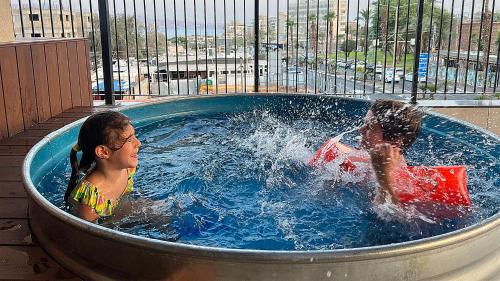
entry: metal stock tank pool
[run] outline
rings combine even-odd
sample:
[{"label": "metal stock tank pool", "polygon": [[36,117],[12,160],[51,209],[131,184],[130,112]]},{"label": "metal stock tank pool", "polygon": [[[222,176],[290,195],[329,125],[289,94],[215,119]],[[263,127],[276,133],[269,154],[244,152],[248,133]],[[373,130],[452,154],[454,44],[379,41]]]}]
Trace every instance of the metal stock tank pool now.
[{"label": "metal stock tank pool", "polygon": [[145,221],[139,222],[129,217],[117,222],[96,224],[84,221],[66,212],[62,200],[69,171],[68,154],[76,139],[82,119],[48,135],[29,152],[23,165],[23,178],[29,199],[30,227],[42,247],[62,265],[84,278],[92,280],[500,280],[500,216],[498,212],[500,179],[500,140],[498,136],[471,125],[433,113],[425,113],[420,136],[406,156],[413,165],[466,165],[473,208],[461,216],[441,221],[418,213],[393,215],[378,212],[357,182],[350,186],[339,186],[334,178],[305,164],[312,153],[328,137],[346,132],[343,141],[354,146],[360,140],[356,130],[370,106],[370,101],[306,94],[242,94],[237,95],[178,97],[122,109],[132,120],[142,144],[133,197],[148,203],[138,213],[145,216]]}]

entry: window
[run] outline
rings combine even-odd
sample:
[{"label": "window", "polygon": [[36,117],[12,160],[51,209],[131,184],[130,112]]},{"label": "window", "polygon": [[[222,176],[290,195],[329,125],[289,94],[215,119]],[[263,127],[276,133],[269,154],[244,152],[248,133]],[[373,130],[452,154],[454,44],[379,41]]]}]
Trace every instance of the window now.
[{"label": "window", "polygon": [[65,15],[66,19],[66,21],[69,21],[69,17],[70,19],[69,15]]},{"label": "window", "polygon": [[87,16],[87,22],[91,23],[89,22],[91,22],[91,17],[89,16]]},{"label": "window", "polygon": [[41,34],[39,33],[33,33],[32,32],[31,37],[41,37]]},{"label": "window", "polygon": [[32,21],[38,21],[40,20],[39,15],[40,14],[29,14],[29,20]]}]

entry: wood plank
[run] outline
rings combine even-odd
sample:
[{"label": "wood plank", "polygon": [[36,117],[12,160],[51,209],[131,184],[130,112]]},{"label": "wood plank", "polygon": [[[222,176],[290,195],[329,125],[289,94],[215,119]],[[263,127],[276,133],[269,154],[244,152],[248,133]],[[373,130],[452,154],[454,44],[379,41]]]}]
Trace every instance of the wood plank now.
[{"label": "wood plank", "polygon": [[2,70],[0,66],[0,139],[3,138],[8,137],[8,131],[6,115],[4,99],[3,87],[2,80]]},{"label": "wood plank", "polygon": [[0,197],[8,197],[12,198],[13,197],[22,198],[26,198],[26,193],[22,182],[0,182]]},{"label": "wood plank", "polygon": [[66,42],[62,43],[57,43],[58,68],[59,72],[59,79],[60,89],[62,108],[64,110],[70,109],[73,105],[72,104],[71,89],[69,73],[68,58],[68,53]]},{"label": "wood plank", "polygon": [[30,146],[0,146],[0,155],[18,155],[25,156],[30,149]]},{"label": "wood plank", "polygon": [[16,156],[10,155],[12,156],[0,156],[0,166],[5,167],[21,167],[22,163],[23,163],[24,157],[22,156]]},{"label": "wood plank", "polygon": [[49,90],[50,101],[51,115],[53,116],[58,114],[62,112],[62,104],[60,91],[58,62],[56,44],[45,44],[45,51],[47,66],[47,75]]},{"label": "wood plank", "polygon": [[43,138],[41,137],[36,137],[38,136],[30,137],[19,137],[19,134],[13,137],[0,140],[0,146],[6,146],[4,145],[13,146],[32,146],[38,142]]},{"label": "wood plank", "polygon": [[36,92],[39,121],[40,122],[47,120],[51,117],[49,91],[48,87],[46,63],[44,45],[33,45],[32,48],[33,63],[34,71],[34,76]]},{"label": "wood plank", "polygon": [[77,50],[77,46],[76,42],[68,42],[67,46],[68,52],[69,74],[70,79],[72,103],[73,106],[82,106],[80,93],[79,76],[78,59],[76,55]]},{"label": "wood plank", "polygon": [[49,256],[42,248],[33,246],[0,246],[0,257],[2,257],[0,261],[0,275],[3,280],[81,280],[73,274],[64,269]]},{"label": "wood plank", "polygon": [[13,181],[22,182],[21,167],[4,167],[0,166],[0,177],[1,181],[0,182],[11,182]]},{"label": "wood plank", "polygon": [[28,128],[32,126],[38,122],[38,115],[37,108],[36,93],[34,81],[33,68],[31,49],[29,46],[17,46],[16,49],[18,65],[19,79],[20,89],[23,109],[24,119],[24,127]]},{"label": "wood plank", "polygon": [[0,198],[0,218],[9,219],[24,219],[28,218],[28,214],[27,210],[28,206],[28,202],[26,198]]},{"label": "wood plank", "polygon": [[16,137],[25,138],[29,138],[40,137],[40,139],[49,134],[53,131],[49,129],[37,129],[34,127],[33,127],[15,136]]},{"label": "wood plank", "polygon": [[17,65],[16,52],[15,48],[0,48],[0,67],[2,70],[2,75],[5,110],[6,112],[7,126],[10,137],[24,130],[23,112],[22,107]]},{"label": "wood plank", "polygon": [[28,223],[28,219],[0,219],[0,245],[36,245],[32,240],[31,236],[31,232]]},{"label": "wood plank", "polygon": [[91,102],[90,95],[88,91],[89,88],[88,83],[89,85],[88,74],[89,70],[87,68],[87,61],[88,57],[85,53],[86,50],[84,41],[79,41],[77,44],[77,54],[78,60],[80,89],[81,105],[84,106],[90,106]]},{"label": "wood plank", "polygon": [[90,55],[90,51],[89,40],[86,40],[85,43],[85,50],[87,66],[88,91],[89,95],[90,105],[92,108],[93,104],[93,98],[92,87],[91,70]]}]

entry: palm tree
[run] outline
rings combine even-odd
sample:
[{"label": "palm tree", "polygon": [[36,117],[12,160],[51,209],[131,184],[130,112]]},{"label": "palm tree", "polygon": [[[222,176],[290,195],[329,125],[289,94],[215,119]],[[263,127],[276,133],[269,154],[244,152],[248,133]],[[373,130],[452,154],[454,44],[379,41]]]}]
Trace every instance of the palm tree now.
[{"label": "palm tree", "polygon": [[327,49],[330,50],[332,49],[333,43],[334,24],[334,20],[336,17],[336,15],[334,11],[332,11],[325,15],[324,19],[327,20],[328,24],[328,30],[329,42],[327,42]]},{"label": "palm tree", "polygon": [[489,56],[490,46],[489,42],[490,38],[491,24],[491,16],[492,18],[491,12],[489,9],[489,0],[484,0],[484,5],[485,9],[483,17],[483,26],[482,35],[483,57],[483,61],[482,59],[483,67],[483,72],[484,72],[483,76],[485,80],[485,84],[486,82],[488,69],[487,71],[487,64]]},{"label": "palm tree", "polygon": [[312,48],[314,54],[316,54],[316,43],[317,39],[316,24],[316,18],[317,20],[316,14],[312,13],[310,14],[309,15],[309,32],[311,40]]},{"label": "palm tree", "polygon": [[[364,34],[365,32],[364,40],[368,40],[369,26],[368,27],[369,23],[370,15],[369,10],[365,9],[361,11],[360,12],[360,16],[361,18],[364,22],[365,27],[364,28]],[[365,44],[363,44],[363,49],[365,49]],[[368,50],[363,50],[366,51]]]},{"label": "palm tree", "polygon": [[289,46],[291,46],[291,52],[293,56],[294,50],[294,38],[293,34],[294,30],[294,26],[297,24],[292,20],[288,20],[286,23],[287,27],[289,31],[290,39]]}]

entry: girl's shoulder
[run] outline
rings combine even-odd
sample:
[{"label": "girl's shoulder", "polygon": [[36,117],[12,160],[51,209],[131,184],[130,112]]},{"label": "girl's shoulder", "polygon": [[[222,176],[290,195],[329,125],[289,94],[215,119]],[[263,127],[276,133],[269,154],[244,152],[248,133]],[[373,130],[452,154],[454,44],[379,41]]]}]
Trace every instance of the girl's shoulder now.
[{"label": "girl's shoulder", "polygon": [[86,179],[83,179],[78,185],[72,193],[71,198],[74,203],[86,205],[92,209],[100,216],[108,216],[112,215],[113,205],[112,201],[109,199],[107,199],[99,193],[98,187]]}]

